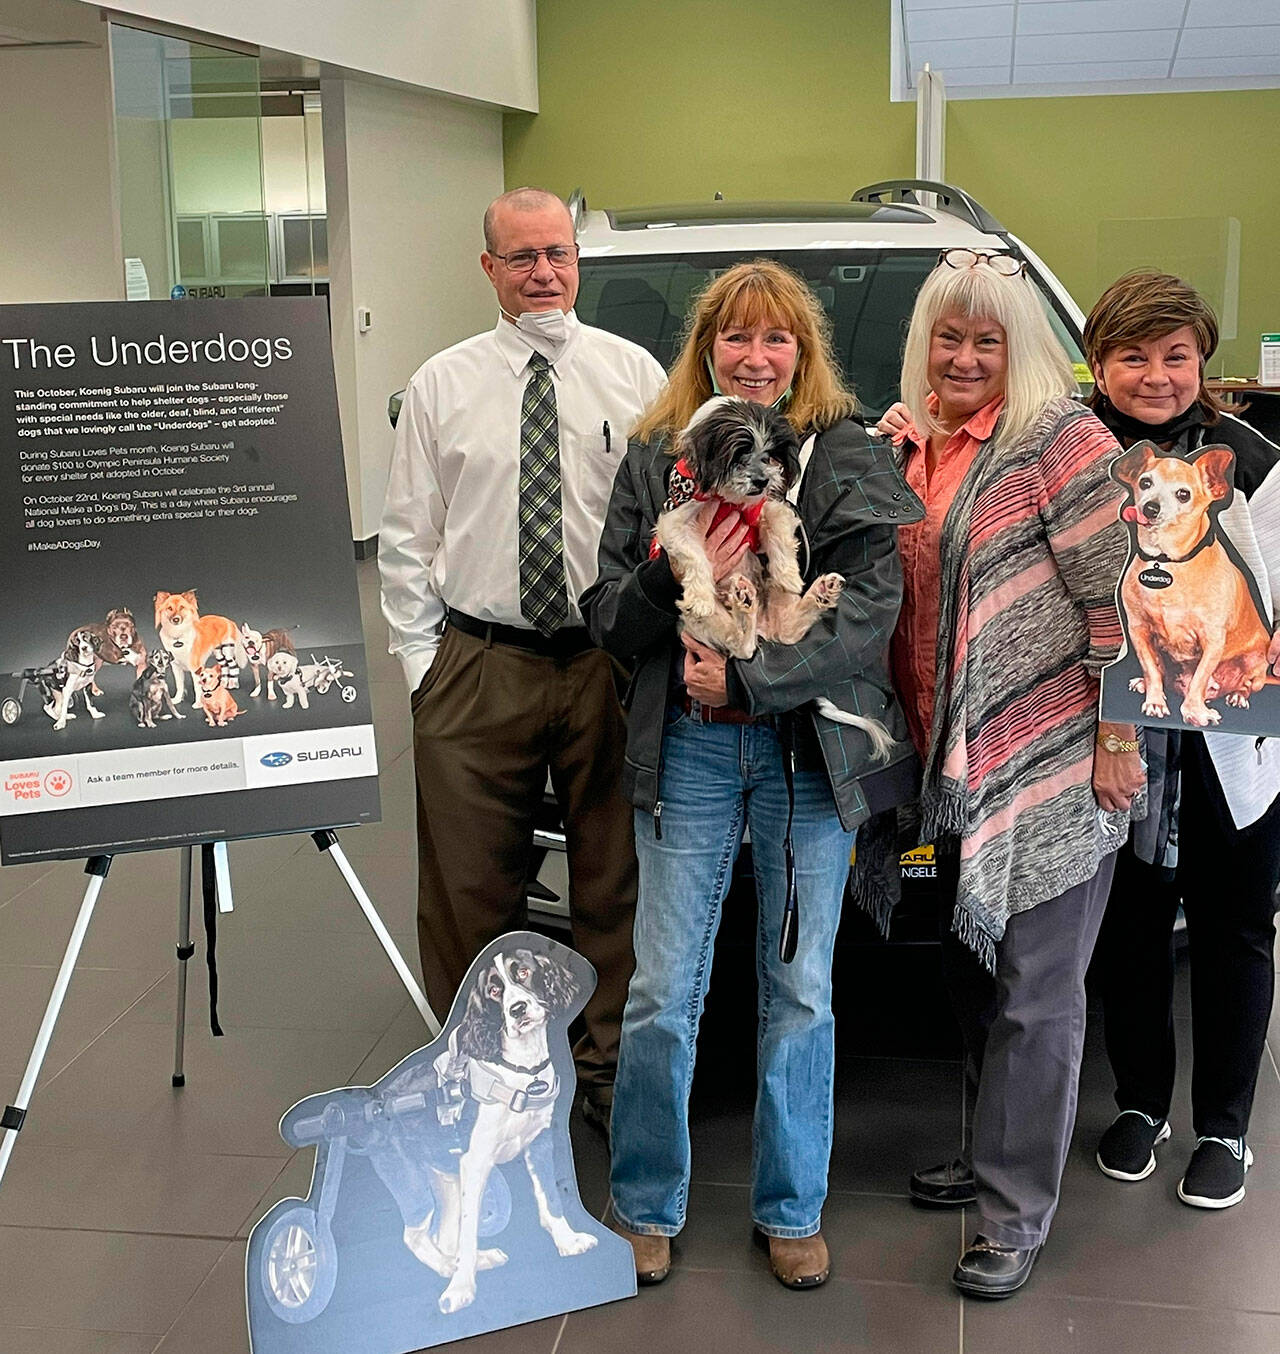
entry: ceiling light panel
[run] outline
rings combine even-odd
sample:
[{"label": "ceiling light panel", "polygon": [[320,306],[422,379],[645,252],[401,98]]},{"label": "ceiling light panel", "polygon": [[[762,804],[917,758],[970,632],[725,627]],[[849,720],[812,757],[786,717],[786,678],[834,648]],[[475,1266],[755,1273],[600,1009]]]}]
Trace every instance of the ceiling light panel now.
[{"label": "ceiling light panel", "polygon": [[915,76],[928,62],[961,97],[997,97],[1044,93],[1145,92],[1216,88],[1280,87],[1280,0],[1012,0],[893,0],[893,98],[913,99]]}]

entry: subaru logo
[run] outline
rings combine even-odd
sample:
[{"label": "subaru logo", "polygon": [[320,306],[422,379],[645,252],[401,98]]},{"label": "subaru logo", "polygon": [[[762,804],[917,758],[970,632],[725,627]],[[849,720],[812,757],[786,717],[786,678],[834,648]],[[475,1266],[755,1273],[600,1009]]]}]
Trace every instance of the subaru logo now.
[{"label": "subaru logo", "polygon": [[263,755],[260,759],[261,764],[267,767],[274,768],[282,767],[290,763],[293,759],[291,754],[281,751],[276,751]]}]

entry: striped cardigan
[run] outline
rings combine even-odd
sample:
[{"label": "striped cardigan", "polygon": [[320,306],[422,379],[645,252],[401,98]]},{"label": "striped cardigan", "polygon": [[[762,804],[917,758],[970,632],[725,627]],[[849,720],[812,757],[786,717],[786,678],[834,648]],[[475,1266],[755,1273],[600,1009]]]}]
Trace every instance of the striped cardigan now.
[{"label": "striped cardigan", "polygon": [[1127,558],[1129,541],[1117,513],[1122,490],[1107,474],[1118,449],[1115,439],[1087,409],[1064,397],[1051,401],[1017,444],[994,453],[988,444],[974,461],[946,516],[941,545],[942,608],[938,632],[938,688],[923,790],[924,840],[959,837],[960,873],[953,927],[989,969],[1009,918],[1092,878],[1104,856],[1125,842],[1131,814],[1100,811],[1091,786],[1101,667],[1115,658],[1123,638],[1114,592]]}]

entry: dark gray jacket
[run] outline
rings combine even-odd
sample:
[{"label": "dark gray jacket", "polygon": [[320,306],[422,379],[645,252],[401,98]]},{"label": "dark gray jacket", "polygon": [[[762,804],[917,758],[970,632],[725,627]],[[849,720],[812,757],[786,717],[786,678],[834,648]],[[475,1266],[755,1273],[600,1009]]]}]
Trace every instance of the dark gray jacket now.
[{"label": "dark gray jacket", "polygon": [[[806,583],[829,570],[843,574],[847,584],[836,608],[823,614],[802,642],[793,646],[763,642],[749,661],[729,660],[726,671],[730,703],[755,715],[794,711],[821,694],[844,711],[879,718],[896,740],[887,765],[894,766],[915,756],[888,674],[887,652],[901,601],[901,571],[896,546],[896,525],[922,519],[923,508],[898,471],[888,444],[870,438],[859,422],[848,418],[818,436],[803,478],[797,505],[808,540],[808,561],[801,557]],[[658,802],[663,732],[677,632],[679,589],[664,554],[650,561],[648,554],[656,520],[667,495],[667,477],[673,462],[662,444],[631,443],[616,477],[600,544],[598,579],[579,601],[594,640],[634,670],[628,697],[629,720],[623,787],[634,805],[653,813]],[[869,815],[860,781],[887,764],[871,762],[869,738],[862,731],[804,710],[801,715],[814,725],[843,826],[850,831]]]}]

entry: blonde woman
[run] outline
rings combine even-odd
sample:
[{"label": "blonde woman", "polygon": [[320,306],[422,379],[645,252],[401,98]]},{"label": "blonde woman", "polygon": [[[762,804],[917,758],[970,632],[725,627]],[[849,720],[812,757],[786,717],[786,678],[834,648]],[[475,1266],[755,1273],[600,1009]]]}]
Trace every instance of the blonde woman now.
[{"label": "blonde woman", "polygon": [[885,417],[902,448],[906,478],[925,503],[925,518],[901,532],[905,600],[892,647],[893,670],[914,741],[925,763],[923,798],[925,838],[938,846],[948,979],[968,1054],[972,1142],[957,1160],[914,1174],[912,1197],[935,1206],[977,1204],[978,1232],[952,1276],[962,1292],[1003,1298],[1025,1284],[1054,1215],[1074,1117],[1085,1020],[1084,979],[1134,796],[1144,783],[1132,727],[1098,725],[1098,673],[1118,652],[1122,633],[1113,595],[1128,549],[1117,515],[1120,489],[1108,476],[1116,439],[1072,396],[1073,374],[1019,260],[1008,254],[947,250],[917,296],[904,354],[902,405]]},{"label": "blonde woman", "polygon": [[[581,598],[584,615],[596,640],[633,667],[624,786],[633,801],[640,880],[635,936],[636,968],[626,1004],[612,1122],[612,1201],[616,1224],[633,1245],[640,1282],[659,1282],[670,1267],[670,1239],[683,1227],[690,1172],[688,1105],[697,1032],[711,967],[711,950],[745,826],[750,830],[759,907],[758,1091],[754,1119],[752,1217],[780,1283],[799,1290],[824,1283],[830,1263],[820,1230],[831,1146],[834,1054],[831,984],[832,954],[855,829],[873,810],[898,804],[912,794],[919,768],[884,663],[901,596],[895,527],[920,513],[886,446],[867,437],[830,352],[826,316],[804,281],[778,264],[762,260],[730,268],[700,295],[666,390],[646,414],[618,472],[600,546],[598,582]],[[807,536],[806,583],[828,570],[844,575],[844,593],[797,646],[762,643],[751,660],[727,660],[677,631],[679,585],[664,553],[649,558],[654,526],[668,492],[672,436],[716,392],[778,407],[806,442],[807,460],[795,505]],[[729,576],[747,549],[744,524],[735,515],[713,529],[706,517],[707,547],[717,579]],[[810,712],[815,696],[882,722],[894,739],[886,760],[874,761],[867,733]],[[797,953],[789,964],[778,957],[786,890],[785,843],[791,833],[801,922]],[[794,754],[791,806],[783,761]]]}]

